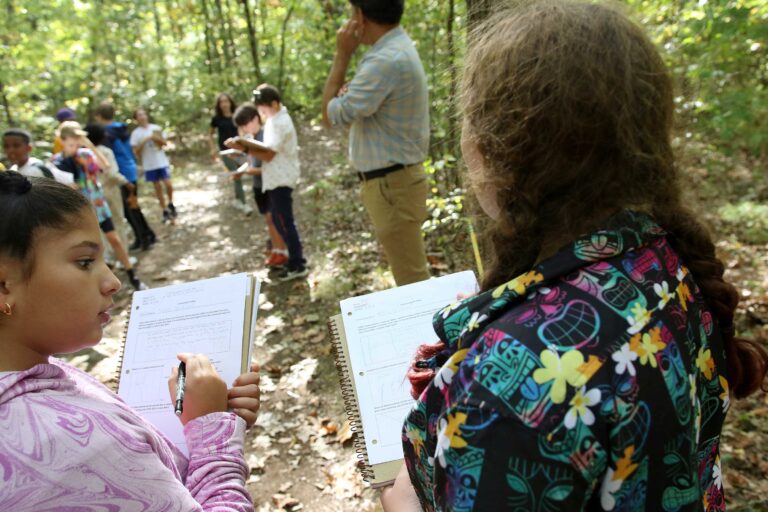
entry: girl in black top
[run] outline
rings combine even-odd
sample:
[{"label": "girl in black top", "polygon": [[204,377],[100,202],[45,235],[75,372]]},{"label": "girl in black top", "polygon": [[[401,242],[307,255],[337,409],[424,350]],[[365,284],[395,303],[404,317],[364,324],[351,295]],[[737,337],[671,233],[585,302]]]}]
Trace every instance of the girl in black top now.
[{"label": "girl in black top", "polygon": [[[220,93],[217,97],[214,107],[215,111],[215,115],[211,119],[209,131],[209,141],[211,152],[211,156],[214,161],[219,161],[219,151],[227,149],[223,142],[238,135],[238,130],[232,119],[233,114],[237,106],[233,98],[228,93]],[[234,180],[233,183],[235,194],[235,198],[233,205],[235,208],[244,212],[249,215],[252,210],[247,204],[242,183],[240,180]],[[223,159],[222,163],[227,166],[228,161]],[[231,172],[237,169],[227,167]],[[217,135],[217,141],[214,140],[214,135]]]}]

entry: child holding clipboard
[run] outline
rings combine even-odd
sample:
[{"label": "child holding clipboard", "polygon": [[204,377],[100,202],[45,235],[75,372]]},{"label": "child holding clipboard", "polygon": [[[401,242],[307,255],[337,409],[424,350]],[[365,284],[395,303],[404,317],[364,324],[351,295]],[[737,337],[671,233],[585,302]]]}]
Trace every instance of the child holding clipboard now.
[{"label": "child holding clipboard", "polygon": [[[248,474],[243,451],[245,429],[255,422],[259,406],[258,373],[241,374],[230,391],[204,355],[180,354],[178,358],[187,364],[182,422],[190,454],[187,459],[169,440],[99,381],[52,355],[69,353],[98,344],[120,283],[104,262],[98,222],[88,199],[79,192],[48,179],[26,177],[11,171],[0,174],[0,351],[0,467],[5,478],[0,493],[0,510],[28,511],[83,508],[152,510],[251,511],[254,507],[244,484]],[[175,368],[168,383],[172,401],[176,376]]]}]

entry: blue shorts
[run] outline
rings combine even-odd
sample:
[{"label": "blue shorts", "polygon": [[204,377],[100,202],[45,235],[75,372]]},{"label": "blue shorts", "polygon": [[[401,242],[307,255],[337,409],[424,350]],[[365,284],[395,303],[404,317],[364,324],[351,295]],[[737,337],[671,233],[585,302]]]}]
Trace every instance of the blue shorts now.
[{"label": "blue shorts", "polygon": [[167,167],[145,171],[145,180],[148,182],[155,182],[170,179],[169,171]]}]

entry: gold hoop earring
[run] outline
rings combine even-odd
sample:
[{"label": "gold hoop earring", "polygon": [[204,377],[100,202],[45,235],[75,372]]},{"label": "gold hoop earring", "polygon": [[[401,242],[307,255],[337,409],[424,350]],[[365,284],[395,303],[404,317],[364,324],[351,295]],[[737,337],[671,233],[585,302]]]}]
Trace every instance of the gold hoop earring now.
[{"label": "gold hoop earring", "polygon": [[7,316],[12,316],[13,312],[12,306],[8,303],[5,303],[3,308],[2,313],[6,315]]}]

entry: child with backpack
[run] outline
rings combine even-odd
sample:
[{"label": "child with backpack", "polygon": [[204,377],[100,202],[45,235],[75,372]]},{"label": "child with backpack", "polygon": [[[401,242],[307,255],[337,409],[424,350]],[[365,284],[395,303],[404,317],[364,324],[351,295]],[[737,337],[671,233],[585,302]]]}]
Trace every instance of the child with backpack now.
[{"label": "child with backpack", "polygon": [[114,251],[115,255],[122,265],[128,275],[131,284],[135,290],[147,289],[145,285],[136,275],[126,249],[116,231],[112,218],[112,214],[104,195],[99,176],[109,164],[106,160],[86,137],[87,134],[76,121],[66,121],[59,127],[58,134],[62,142],[62,152],[53,156],[52,161],[59,168],[71,174],[83,195],[88,198],[97,214],[100,228]]}]

